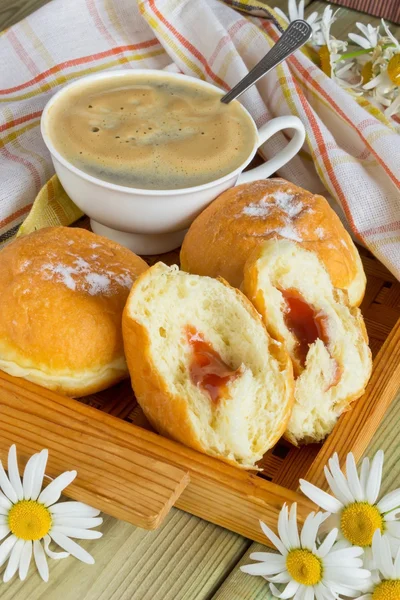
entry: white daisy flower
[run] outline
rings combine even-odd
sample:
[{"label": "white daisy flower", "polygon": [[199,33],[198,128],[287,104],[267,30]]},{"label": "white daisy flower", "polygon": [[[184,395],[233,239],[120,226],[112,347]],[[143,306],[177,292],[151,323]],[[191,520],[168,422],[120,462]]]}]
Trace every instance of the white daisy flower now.
[{"label": "white daisy flower", "polygon": [[373,574],[371,583],[368,587],[366,594],[361,596],[358,600],[399,600],[400,596],[400,548],[393,560],[388,539],[382,536],[378,529],[373,536],[372,549],[374,559],[377,569]]},{"label": "white daisy flower", "polygon": [[[44,450],[32,456],[27,462],[22,479],[20,478],[15,445],[11,445],[8,456],[8,477],[0,460],[0,540],[4,540],[0,546],[0,567],[9,559],[3,578],[4,583],[9,581],[18,570],[21,581],[26,578],[33,554],[38,571],[44,581],[48,581],[49,574],[46,555],[54,559],[66,558],[71,555],[88,564],[94,564],[94,558],[70,538],[85,539],[95,539],[102,536],[102,532],[90,530],[102,523],[102,518],[96,518],[100,511],[79,502],[65,502],[57,503],[63,490],[75,479],[77,471],[66,471],[55,479],[42,491],[42,486],[49,451]],[[67,552],[53,552],[49,547],[51,540]]]},{"label": "white daisy flower", "polygon": [[356,74],[354,70],[355,66],[354,61],[342,60],[341,56],[347,49],[347,42],[335,39],[330,33],[331,27],[336,19],[336,15],[340,9],[333,13],[332,8],[328,5],[324,10],[320,24],[320,30],[316,37],[316,42],[320,47],[318,54],[323,72],[336,82],[340,86],[349,89],[354,89],[359,86],[360,81],[353,83]]},{"label": "white daisy flower", "polygon": [[[296,503],[291,506],[290,513],[285,503],[279,515],[278,524],[279,537],[261,521],[261,527],[265,535],[276,547],[280,554],[265,552],[251,553],[250,558],[259,562],[241,567],[242,571],[249,574],[263,576],[269,583],[272,594],[278,598],[302,600],[334,600],[341,594],[356,598],[370,581],[370,572],[362,568],[362,561],[359,557],[363,554],[363,550],[358,547],[340,549],[335,544],[338,531],[333,529],[320,545],[317,540],[318,529],[327,516],[322,513],[310,513],[304,523],[299,536],[296,513]],[[275,584],[287,584],[278,589]]]},{"label": "white daisy flower", "polygon": [[299,19],[307,21],[312,28],[312,37],[310,41],[311,43],[315,43],[314,39],[317,35],[320,28],[318,20],[319,15],[317,11],[312,12],[306,19],[304,16],[304,0],[300,0],[299,4],[297,6],[296,0],[288,0],[288,17],[279,7],[275,7],[274,10],[286,23],[290,23],[294,21]]},{"label": "white daisy flower", "polygon": [[348,36],[352,41],[364,49],[371,49],[376,47],[380,39],[380,25],[374,28],[371,24],[365,25],[357,21],[356,26],[361,32],[363,36],[353,33],[349,33]]},{"label": "white daisy flower", "polygon": [[373,61],[371,69],[371,78],[364,84],[363,89],[371,92],[373,96],[378,102],[387,107],[385,111],[385,116],[391,116],[400,111],[400,44],[393,35],[382,18],[382,24],[385,30],[386,37],[381,39],[381,43],[375,60]]},{"label": "white daisy flower", "polygon": [[332,513],[328,524],[338,528],[339,532],[338,539],[342,541],[343,547],[358,546],[364,549],[364,563],[368,568],[373,567],[371,546],[374,533],[378,528],[389,542],[394,552],[400,545],[400,489],[395,490],[378,500],[381,484],[384,454],[381,449],[375,455],[371,463],[367,457],[363,460],[358,474],[353,453],[348,453],[346,461],[346,477],[340,467],[337,453],[328,461],[329,467],[325,466],[325,476],[334,497],[305,480],[300,480],[300,489],[305,495],[321,508]]}]

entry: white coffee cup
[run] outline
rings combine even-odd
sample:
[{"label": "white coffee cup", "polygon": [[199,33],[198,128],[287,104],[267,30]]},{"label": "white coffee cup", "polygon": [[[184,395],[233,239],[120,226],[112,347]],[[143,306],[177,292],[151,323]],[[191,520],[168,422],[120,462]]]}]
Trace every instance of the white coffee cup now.
[{"label": "white coffee cup", "polygon": [[[56,150],[50,139],[48,131],[48,116],[51,109],[67,91],[93,81],[114,78],[148,75],[153,77],[192,81],[198,86],[215,90],[222,91],[212,84],[184,75],[155,70],[121,70],[90,75],[73,82],[64,87],[51,98],[44,109],[41,121],[41,132],[45,143],[51,154],[55,170],[62,185],[69,196],[80,209],[90,217],[92,231],[118,242],[139,254],[149,255],[163,253],[178,247],[182,241],[187,229],[198,214],[220,194],[227,189],[237,184],[266,178],[275,172],[295,156],[305,141],[305,130],[301,120],[294,116],[285,116],[274,118],[257,130],[256,124],[244,107],[241,108],[249,116],[254,128],[254,145],[252,151],[242,165],[230,173],[218,179],[195,187],[163,190],[133,188],[114,184],[89,175],[72,164]],[[258,148],[277,132],[284,129],[294,129],[294,135],[285,148],[265,163],[243,173],[243,171],[253,158]]]}]

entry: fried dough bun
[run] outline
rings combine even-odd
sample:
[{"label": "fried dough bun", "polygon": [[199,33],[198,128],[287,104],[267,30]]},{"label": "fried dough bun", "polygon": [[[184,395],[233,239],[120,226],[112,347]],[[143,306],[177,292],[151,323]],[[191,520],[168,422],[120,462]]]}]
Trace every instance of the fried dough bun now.
[{"label": "fried dough bun", "polygon": [[272,238],[292,240],[307,250],[315,252],[328,272],[333,286],[346,292],[351,306],[360,306],[365,290],[366,279],[358,251],[337,215],[322,196],[316,195],[282,179],[267,179],[237,186],[225,191],[195,219],[184,240],[181,252],[181,268],[188,272],[214,277],[221,276],[236,288],[242,285],[244,264],[253,250],[267,240]]},{"label": "fried dough bun", "polygon": [[126,355],[134,392],[148,420],[161,434],[203,452],[244,468],[253,468],[269,448],[273,446],[285,431],[293,403],[293,378],[291,361],[281,345],[271,339],[254,307],[242,293],[221,280],[184,273],[175,266],[171,267],[158,263],[138,278],[131,291],[123,314],[123,333]]},{"label": "fried dough bun", "polygon": [[137,276],[149,267],[143,260],[119,244],[80,228],[50,227],[16,239],[0,252],[0,369],[14,376],[21,377],[55,391],[71,396],[81,396],[97,392],[128,376],[124,354],[121,325],[123,309],[131,287]]},{"label": "fried dough bun", "polygon": [[261,315],[271,336],[283,343],[293,361],[295,377],[295,402],[285,436],[295,445],[321,441],[331,432],[339,417],[351,404],[363,394],[371,373],[372,363],[366,330],[360,310],[343,303],[343,293],[333,287],[328,273],[316,254],[291,241],[282,239],[266,241],[256,249],[245,265],[243,290]]}]

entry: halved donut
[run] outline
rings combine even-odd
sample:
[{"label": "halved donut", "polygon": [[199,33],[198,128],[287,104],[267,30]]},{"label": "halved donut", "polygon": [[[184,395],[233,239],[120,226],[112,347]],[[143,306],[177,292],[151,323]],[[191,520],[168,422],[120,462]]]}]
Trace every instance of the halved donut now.
[{"label": "halved donut", "polygon": [[371,373],[372,364],[366,331],[360,310],[348,307],[344,302],[344,294],[333,287],[328,274],[317,255],[288,240],[272,240],[263,243],[250,257],[245,266],[243,289],[261,315],[270,334],[284,344],[292,359],[295,373],[295,402],[286,435],[294,444],[320,441],[332,430],[340,414],[349,407],[350,403],[362,395]]},{"label": "halved donut", "polygon": [[293,402],[293,378],[290,358],[279,343],[272,340],[253,306],[243,294],[223,281],[182,272],[177,268],[158,263],[134,284],[126,305],[123,317],[124,344],[134,392],[147,418],[160,433],[201,451],[246,468],[251,468],[281,436],[286,428]]}]

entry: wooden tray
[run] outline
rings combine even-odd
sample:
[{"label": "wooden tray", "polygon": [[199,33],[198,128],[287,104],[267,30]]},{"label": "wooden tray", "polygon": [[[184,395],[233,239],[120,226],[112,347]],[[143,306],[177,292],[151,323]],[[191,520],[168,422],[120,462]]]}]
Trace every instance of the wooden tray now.
[{"label": "wooden tray", "polygon": [[[267,543],[259,528],[259,518],[275,529],[279,510],[283,503],[297,501],[300,521],[311,510],[312,504],[297,491],[299,477],[303,477],[320,486],[324,486],[323,466],[335,450],[342,458],[351,450],[359,460],[390,404],[400,389],[400,285],[390,273],[365,250],[360,249],[369,284],[362,307],[374,357],[373,373],[365,395],[339,421],[334,431],[322,445],[315,444],[298,449],[281,440],[262,460],[263,473],[256,474],[243,471],[166,439],[153,432],[136,402],[128,381],[80,401],[63,397],[31,383],[0,373],[0,457],[4,462],[10,445],[16,442],[22,465],[34,451],[47,447],[50,452],[47,474],[54,476],[65,470],[78,469],[78,478],[65,492],[69,497],[85,502],[115,517],[148,529],[158,528],[172,505],[257,541]],[[177,263],[179,253],[175,252],[161,257],[168,264]]]}]

